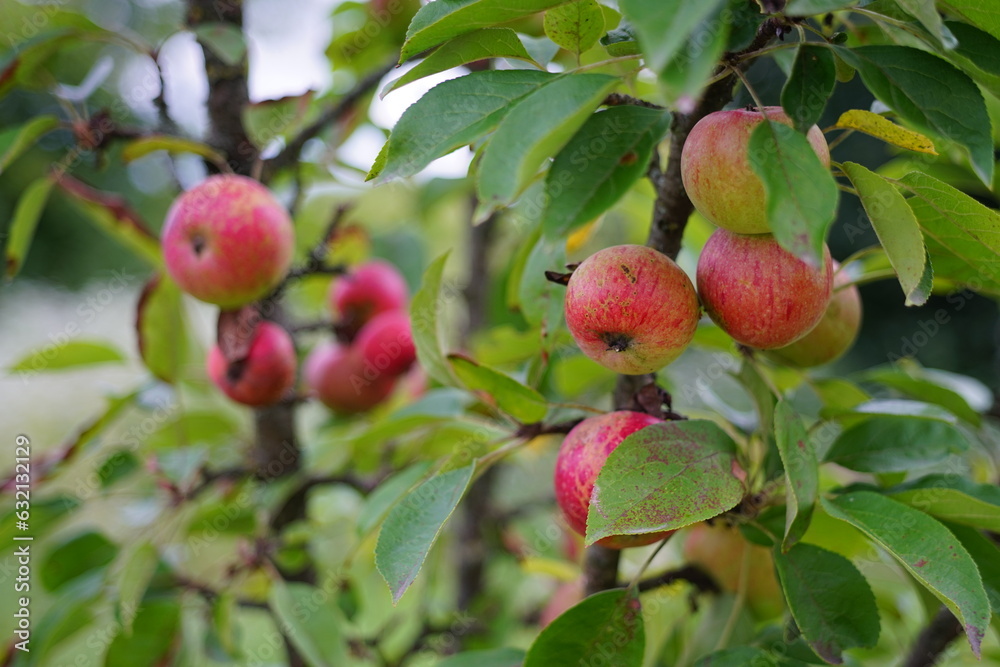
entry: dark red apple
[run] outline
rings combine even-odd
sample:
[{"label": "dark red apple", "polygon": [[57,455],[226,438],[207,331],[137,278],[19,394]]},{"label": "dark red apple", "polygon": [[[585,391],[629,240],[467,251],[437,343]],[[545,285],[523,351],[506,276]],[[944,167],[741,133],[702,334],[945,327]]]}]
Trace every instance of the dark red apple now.
[{"label": "dark red apple", "polygon": [[288,333],[281,326],[265,320],[258,325],[245,359],[229,363],[218,345],[213,346],[208,353],[206,364],[209,377],[230,399],[246,405],[259,406],[272,404],[282,399],[294,385],[297,361],[294,345]]},{"label": "dark red apple", "polygon": [[416,351],[414,346],[409,315],[402,311],[390,311],[381,313],[373,318],[362,327],[354,343],[366,365],[389,375],[396,376],[406,372],[416,360]]},{"label": "dark red apple", "polygon": [[[557,501],[569,526],[582,535],[586,534],[586,525],[592,492],[598,475],[609,455],[629,435],[647,426],[662,422],[654,416],[632,411],[618,411],[586,419],[576,426],[566,435],[557,457],[555,472],[555,493]],[[646,545],[662,540],[675,531],[666,531],[648,534],[606,537],[596,542],[602,546],[618,549]]]},{"label": "dark red apple", "polygon": [[347,415],[365,412],[386,400],[393,392],[396,378],[384,373],[372,372],[367,369],[356,348],[344,346],[333,342],[323,342],[314,347],[304,363],[304,380],[310,392],[335,413]]},{"label": "dark red apple", "polygon": [[384,312],[405,309],[408,297],[408,290],[405,280],[395,266],[382,260],[373,260],[360,265],[346,275],[337,277],[332,283],[329,295],[329,303],[332,312],[340,318],[341,323],[353,335],[366,323],[375,316]]},{"label": "dark red apple", "polygon": [[697,285],[702,304],[712,320],[738,342],[749,347],[764,349],[783,347],[804,336],[820,321],[830,301],[832,292],[832,262],[826,247],[823,268],[814,268],[782,248],[771,234],[740,235],[721,228],[715,231],[704,246],[697,265]]}]

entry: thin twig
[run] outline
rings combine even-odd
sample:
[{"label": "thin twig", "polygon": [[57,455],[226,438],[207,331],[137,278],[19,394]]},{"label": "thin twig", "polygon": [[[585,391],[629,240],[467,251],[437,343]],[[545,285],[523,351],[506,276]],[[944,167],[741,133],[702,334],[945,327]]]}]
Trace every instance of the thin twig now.
[{"label": "thin twig", "polygon": [[274,157],[265,161],[262,173],[262,179],[265,183],[278,171],[298,161],[304,146],[309,140],[317,136],[328,126],[336,122],[350,112],[363,97],[376,87],[380,80],[395,68],[398,59],[394,58],[383,66],[371,72],[356,83],[354,87],[340,98],[337,103],[311,124],[303,129],[285,148]]},{"label": "thin twig", "polygon": [[957,638],[962,632],[962,625],[947,608],[942,607],[939,611],[918,636],[907,657],[901,667],[932,667],[937,664],[937,660],[951,642]]},{"label": "thin twig", "polygon": [[638,591],[644,592],[672,584],[678,581],[685,581],[691,584],[700,592],[716,594],[721,591],[719,585],[712,577],[699,567],[695,565],[687,565],[678,569],[670,570],[638,582]]}]

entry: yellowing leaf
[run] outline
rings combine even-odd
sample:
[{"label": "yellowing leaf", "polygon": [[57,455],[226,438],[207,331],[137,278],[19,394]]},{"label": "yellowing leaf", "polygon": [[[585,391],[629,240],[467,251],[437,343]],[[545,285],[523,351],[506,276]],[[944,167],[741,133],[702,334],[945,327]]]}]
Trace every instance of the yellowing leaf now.
[{"label": "yellowing leaf", "polygon": [[582,248],[591,238],[600,218],[597,218],[576,229],[567,237],[565,247],[567,255],[572,255]]},{"label": "yellowing leaf", "polygon": [[877,114],[863,110],[854,109],[843,113],[835,124],[835,128],[857,130],[878,138],[888,143],[906,149],[936,155],[938,154],[931,140],[922,134],[900,126]]}]

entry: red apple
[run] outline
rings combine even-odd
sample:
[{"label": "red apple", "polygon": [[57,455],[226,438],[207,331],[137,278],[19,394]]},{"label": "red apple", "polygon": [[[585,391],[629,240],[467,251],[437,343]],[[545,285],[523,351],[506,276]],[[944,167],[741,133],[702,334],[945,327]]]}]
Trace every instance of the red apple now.
[{"label": "red apple", "polygon": [[213,346],[208,353],[206,364],[209,377],[230,399],[246,405],[259,406],[272,404],[278,401],[294,386],[297,361],[293,342],[288,333],[280,326],[265,320],[258,325],[245,359],[229,364],[218,345]]},{"label": "red apple", "polygon": [[405,309],[408,296],[408,290],[405,280],[395,266],[382,260],[373,260],[358,266],[351,272],[334,280],[331,286],[329,297],[331,311],[340,318],[342,324],[353,334],[374,316],[384,312]]},{"label": "red apple", "polygon": [[833,361],[841,356],[854,344],[860,329],[862,313],[861,297],[857,286],[850,284],[851,278],[844,272],[838,272],[839,264],[834,260],[834,291],[830,303],[819,323],[803,337],[787,346],[768,351],[767,356],[779,363],[803,368],[821,365]]},{"label": "red apple", "polygon": [[[766,215],[764,187],[758,176],[753,172],[748,159],[748,146],[751,133],[765,118],[759,110],[736,109],[717,112],[707,115],[695,125],[686,139],[681,156],[681,175],[686,192],[694,205],[703,216],[720,227],[743,234],[767,233],[771,231]],[[808,130],[807,139],[824,165],[829,166],[831,157],[822,131],[815,125]],[[764,107],[770,120],[791,126],[792,122],[780,106]]]},{"label": "red apple", "polygon": [[565,300],[565,313],[567,325],[576,343],[587,356],[609,369],[626,374],[640,374],[654,372],[677,358],[692,340],[700,314],[698,299],[689,278],[672,260],[654,249],[639,245],[621,245],[604,249],[587,258],[573,273],[568,283]]},{"label": "red apple", "polygon": [[201,300],[232,310],[267,295],[285,277],[291,262],[294,243],[293,227],[288,213],[263,185],[253,179],[236,175],[218,175],[210,177],[178,197],[169,209],[161,235],[165,264],[169,273],[183,290]]},{"label": "red apple", "polygon": [[[586,534],[586,525],[591,496],[596,479],[609,455],[627,436],[647,426],[662,422],[657,418],[647,414],[630,411],[618,411],[586,419],[572,429],[566,436],[558,453],[555,470],[555,491],[556,499],[569,526],[582,535]],[[615,549],[646,545],[662,540],[675,531],[665,531],[641,535],[612,536],[599,540],[596,544]]]},{"label": "red apple", "polygon": [[388,311],[375,316],[361,328],[354,343],[360,353],[365,365],[392,376],[397,376],[407,371],[416,360],[416,351],[414,346],[409,316],[404,311]]},{"label": "red apple", "polygon": [[769,619],[780,615],[784,608],[784,598],[775,574],[771,553],[767,548],[749,543],[736,528],[722,525],[718,522],[710,526],[702,521],[687,529],[683,547],[683,554],[686,560],[701,567],[725,590],[734,593],[739,591],[743,557],[746,549],[750,549],[750,560],[746,575],[747,604],[759,619]]},{"label": "red apple", "polygon": [[365,412],[386,400],[395,388],[395,377],[382,373],[370,373],[356,349],[331,342],[323,342],[314,347],[304,363],[304,377],[307,387],[319,400],[336,413],[346,415]]},{"label": "red apple", "polygon": [[712,320],[740,344],[761,349],[771,349],[785,346],[804,336],[820,321],[830,301],[832,292],[832,264],[827,247],[823,268],[814,268],[788,252],[770,234],[740,235],[721,228],[715,231],[704,246],[697,265],[697,285],[702,304]]}]

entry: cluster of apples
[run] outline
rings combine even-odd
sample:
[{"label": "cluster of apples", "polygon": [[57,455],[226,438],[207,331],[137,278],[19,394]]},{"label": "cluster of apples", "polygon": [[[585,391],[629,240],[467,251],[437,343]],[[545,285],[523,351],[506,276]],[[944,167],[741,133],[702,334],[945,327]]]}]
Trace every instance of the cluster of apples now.
[{"label": "cluster of apples", "polygon": [[[841,288],[834,292],[834,264],[826,247],[822,266],[812,266],[783,249],[770,232],[766,216],[764,186],[749,165],[748,146],[751,132],[766,116],[758,110],[743,109],[711,113],[696,124],[687,138],[681,157],[682,181],[692,202],[703,215],[719,227],[704,245],[696,270],[697,291],[688,276],[668,257],[646,246],[626,245],[605,248],[581,262],[568,281],[565,303],[566,322],[571,334],[584,354],[610,369],[623,374],[653,373],[677,358],[692,341],[703,307],[711,319],[741,345],[762,350],[781,363],[805,367],[829,362],[843,354],[854,342],[860,326],[861,306],[857,288],[838,277]],[[583,535],[595,480],[609,455],[629,434],[661,420],[639,412],[619,411],[584,420],[567,435],[558,454],[555,473],[556,499],[569,525]],[[645,535],[606,538],[597,543],[612,548],[644,545],[669,537],[670,531]],[[814,125],[806,136],[820,160],[829,166],[829,150],[821,131]],[[764,108],[767,119],[792,125],[780,107]]]},{"label": "cluster of apples", "polygon": [[[290,271],[294,247],[294,231],[289,213],[262,184],[250,178],[232,174],[212,176],[179,196],[168,211],[161,235],[166,270],[181,289],[202,301],[217,305],[223,311],[216,341],[206,357],[207,373],[214,384],[233,401],[257,407],[273,404],[290,396],[296,384],[297,356],[293,339],[280,324],[263,319],[253,305],[274,291]],[[408,295],[404,279],[392,265],[374,260],[333,281],[330,293],[330,307],[339,318],[338,331],[345,343],[323,342],[316,346],[305,362],[304,373],[309,391],[334,411],[349,414],[368,410],[387,398],[399,377],[414,364],[415,354],[406,307]]]},{"label": "cluster of apples", "polygon": [[339,322],[338,331],[342,340],[323,341],[314,347],[304,363],[305,381],[311,392],[330,409],[340,414],[352,414],[367,411],[385,400],[393,391],[399,378],[409,371],[416,359],[410,321],[407,311],[408,289],[404,279],[394,266],[386,262],[375,260],[359,266],[352,272],[333,281],[329,294],[329,306]]}]

